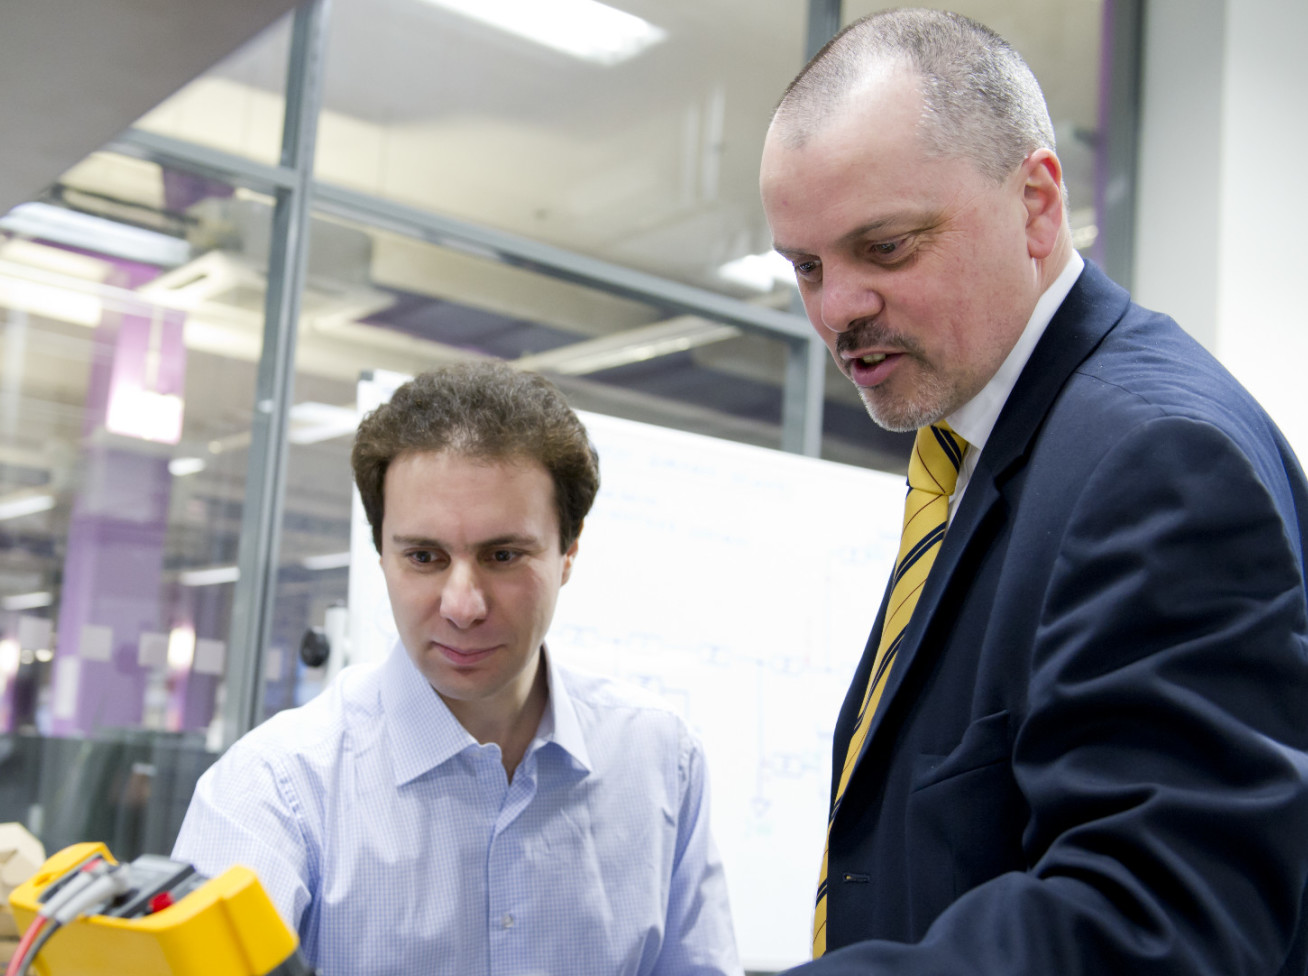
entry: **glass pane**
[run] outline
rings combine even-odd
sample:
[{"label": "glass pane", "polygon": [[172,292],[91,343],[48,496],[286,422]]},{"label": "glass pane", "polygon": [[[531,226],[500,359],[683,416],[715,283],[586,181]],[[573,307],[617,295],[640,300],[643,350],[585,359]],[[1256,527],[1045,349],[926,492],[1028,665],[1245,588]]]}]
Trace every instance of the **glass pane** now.
[{"label": "glass pane", "polygon": [[280,156],[292,14],[287,15],[159,105],[135,124],[139,128],[276,165]]},{"label": "glass pane", "polygon": [[806,5],[788,0],[660,0],[612,0],[610,6],[638,16],[663,34],[653,45],[617,63],[602,63],[564,53],[424,0],[339,0],[334,4],[317,166],[318,178],[443,214],[456,216],[667,277],[746,298],[768,293],[721,278],[717,269],[733,259],[770,250],[771,242],[757,196],[757,165],[768,118],[781,91],[802,63]]},{"label": "glass pane", "polygon": [[98,153],[63,176],[45,199],[18,207],[0,222],[0,619],[0,819],[26,821],[51,852],[76,841],[102,838],[120,860],[145,850],[167,852],[198,773],[212,760],[205,744],[218,729],[258,356],[262,339],[267,209],[231,186],[133,159]]},{"label": "glass pane", "polygon": [[268,714],[311,697],[321,688],[336,662],[309,667],[299,648],[313,628],[338,639],[342,618],[332,608],[347,599],[352,487],[349,457],[355,424],[357,383],[364,372],[378,370],[410,374],[455,358],[489,356],[519,362],[552,377],[578,408],[774,447],[779,446],[785,346],[776,340],[745,335],[703,320],[669,315],[658,308],[446,248],[341,221],[316,218],[311,223],[308,284],[298,340],[294,406],[291,411],[284,516],[265,707]]}]

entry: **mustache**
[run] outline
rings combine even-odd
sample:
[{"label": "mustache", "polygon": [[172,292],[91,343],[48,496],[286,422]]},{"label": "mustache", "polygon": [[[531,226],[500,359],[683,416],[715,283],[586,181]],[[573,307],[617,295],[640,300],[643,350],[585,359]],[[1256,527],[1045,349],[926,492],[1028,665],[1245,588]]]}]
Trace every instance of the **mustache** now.
[{"label": "mustache", "polygon": [[919,345],[910,338],[874,320],[863,320],[855,323],[837,337],[836,346],[837,353],[849,357],[859,350],[870,347],[912,355],[922,355]]}]

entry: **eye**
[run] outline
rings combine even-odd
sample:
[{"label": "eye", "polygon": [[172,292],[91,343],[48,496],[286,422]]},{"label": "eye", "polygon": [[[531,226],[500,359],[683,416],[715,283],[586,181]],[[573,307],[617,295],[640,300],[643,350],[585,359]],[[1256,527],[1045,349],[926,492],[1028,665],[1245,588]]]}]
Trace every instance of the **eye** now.
[{"label": "eye", "polygon": [[894,264],[906,259],[911,253],[909,237],[902,237],[889,240],[872,242],[867,246],[871,259],[884,264]]},{"label": "eye", "polygon": [[497,549],[491,551],[488,555],[488,561],[497,565],[507,565],[516,561],[521,555],[520,551],[508,549]]},{"label": "eye", "polygon": [[797,278],[811,279],[820,270],[820,263],[814,260],[792,261]]},{"label": "eye", "polygon": [[440,553],[432,550],[420,549],[407,551],[403,557],[412,564],[423,567],[433,567],[438,566],[441,562],[441,558]]}]

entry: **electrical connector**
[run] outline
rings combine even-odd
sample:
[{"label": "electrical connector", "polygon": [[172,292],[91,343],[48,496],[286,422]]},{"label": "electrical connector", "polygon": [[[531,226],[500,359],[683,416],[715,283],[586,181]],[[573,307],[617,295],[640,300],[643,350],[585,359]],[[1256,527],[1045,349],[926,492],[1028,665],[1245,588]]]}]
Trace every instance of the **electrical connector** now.
[{"label": "electrical connector", "polygon": [[132,873],[130,865],[118,864],[95,876],[89,884],[67,897],[51,916],[57,924],[62,925],[85,913],[98,914],[115,898],[129,891],[132,886]]}]

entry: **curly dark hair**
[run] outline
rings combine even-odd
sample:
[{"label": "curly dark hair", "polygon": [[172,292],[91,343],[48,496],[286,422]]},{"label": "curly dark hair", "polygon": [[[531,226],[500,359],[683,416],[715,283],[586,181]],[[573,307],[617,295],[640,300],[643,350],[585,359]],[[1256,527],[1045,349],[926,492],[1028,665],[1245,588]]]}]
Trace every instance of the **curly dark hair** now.
[{"label": "curly dark hair", "polygon": [[377,550],[381,553],[385,476],[391,462],[408,453],[452,451],[465,457],[481,460],[537,460],[547,469],[554,483],[562,552],[574,543],[599,488],[598,455],[584,427],[556,386],[543,376],[517,370],[500,361],[474,361],[444,366],[419,375],[399,387],[389,401],[370,412],[359,425],[351,455],[352,467]]}]

